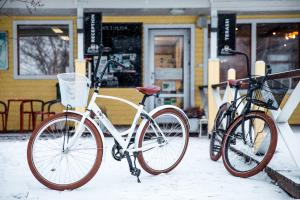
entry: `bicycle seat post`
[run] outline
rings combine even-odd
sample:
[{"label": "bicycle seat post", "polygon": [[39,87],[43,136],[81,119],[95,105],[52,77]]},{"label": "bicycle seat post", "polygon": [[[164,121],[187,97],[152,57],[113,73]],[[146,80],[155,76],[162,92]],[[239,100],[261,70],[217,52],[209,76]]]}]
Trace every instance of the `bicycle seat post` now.
[{"label": "bicycle seat post", "polygon": [[151,96],[146,94],[144,95],[142,101],[138,104],[145,106],[145,102],[147,98],[147,97]]}]

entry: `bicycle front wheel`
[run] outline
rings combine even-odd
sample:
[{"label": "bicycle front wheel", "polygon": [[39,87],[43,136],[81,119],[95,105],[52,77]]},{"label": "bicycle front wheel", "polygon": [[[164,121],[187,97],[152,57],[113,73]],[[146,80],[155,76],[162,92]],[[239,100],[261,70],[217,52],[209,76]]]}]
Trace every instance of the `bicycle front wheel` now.
[{"label": "bicycle front wheel", "polygon": [[189,128],[187,119],[179,112],[174,109],[167,108],[156,112],[152,117],[156,123],[148,121],[143,128],[141,135],[139,139],[138,147],[144,149],[138,153],[138,159],[141,166],[145,171],[151,174],[156,175],[163,173],[167,173],[174,169],[178,165],[182,159],[186,151],[188,143],[189,137]]},{"label": "bicycle front wheel", "polygon": [[275,124],[269,116],[263,112],[256,111],[252,111],[244,116],[242,115],[237,118],[229,127],[227,131],[223,142],[222,153],[223,162],[225,167],[232,175],[245,178],[252,176],[258,173],[264,169],[267,165],[271,159],[275,151],[277,143],[277,132]]},{"label": "bicycle front wheel", "polygon": [[[33,132],[30,138],[27,149],[27,158],[30,169],[37,180],[49,188],[56,190],[71,190],[80,187],[86,183],[95,175],[101,164],[103,153],[103,142],[95,126],[87,118],[84,123],[80,125],[82,116],[74,113],[61,113],[49,118],[40,124]],[[67,148],[68,143],[74,138],[76,130],[80,128],[80,134],[76,139],[74,145]]]},{"label": "bicycle front wheel", "polygon": [[214,123],[214,125],[210,140],[210,144],[209,151],[211,160],[216,161],[221,157],[221,150],[223,138],[225,134],[227,126],[226,123],[227,123],[226,112],[230,105],[229,103],[225,103],[221,105],[217,113]]}]

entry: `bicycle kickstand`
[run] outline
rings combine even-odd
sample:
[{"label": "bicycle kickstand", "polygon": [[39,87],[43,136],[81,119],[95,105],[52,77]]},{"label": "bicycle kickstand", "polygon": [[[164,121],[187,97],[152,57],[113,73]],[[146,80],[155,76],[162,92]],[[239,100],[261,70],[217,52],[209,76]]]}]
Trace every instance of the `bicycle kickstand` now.
[{"label": "bicycle kickstand", "polygon": [[[128,162],[129,167],[131,174],[132,175],[137,177],[137,182],[140,183],[141,183],[140,179],[139,178],[141,171],[141,170],[136,167],[136,164],[137,152],[134,152],[133,154],[134,158],[134,162],[132,165],[132,161],[130,157],[129,152],[126,151],[124,154],[125,155]],[[134,167],[133,165],[134,163]]]}]

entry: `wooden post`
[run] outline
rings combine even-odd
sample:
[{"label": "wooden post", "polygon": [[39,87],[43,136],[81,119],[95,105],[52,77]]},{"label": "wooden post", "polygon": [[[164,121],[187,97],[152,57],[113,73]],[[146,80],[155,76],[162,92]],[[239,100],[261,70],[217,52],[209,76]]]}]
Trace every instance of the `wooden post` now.
[{"label": "wooden post", "polygon": [[208,130],[210,133],[213,127],[215,117],[218,109],[213,93],[213,89],[211,86],[220,82],[220,64],[219,59],[209,59],[208,66]]},{"label": "wooden post", "polygon": [[234,79],[235,81],[236,77],[236,70],[232,68],[231,67],[228,71],[228,81],[230,79]]},{"label": "wooden post", "polygon": [[[85,76],[86,74],[86,61],[84,60],[75,59],[75,73],[81,74]],[[83,112],[81,113],[85,112],[85,107],[77,107],[74,109],[78,112]],[[79,93],[78,95],[80,95]]]},{"label": "wooden post", "polygon": [[[264,125],[261,120],[256,120],[254,123],[255,134],[259,132],[260,132],[260,133],[256,138],[254,146],[255,152],[262,153],[266,153],[267,149],[266,147],[268,147],[270,140],[270,133],[261,132],[262,130],[262,128]],[[263,61],[256,61],[255,66],[255,74],[259,76],[264,76],[265,74],[265,68],[266,70],[265,62]],[[255,110],[258,107],[254,107]]]},{"label": "wooden post", "polygon": [[[233,100],[234,96],[234,92],[231,91],[236,89],[229,88],[229,86],[228,84],[227,86],[228,88],[225,89],[228,90],[228,94],[227,99],[225,99],[225,97],[224,96],[224,100],[226,100],[229,102]],[[228,73],[227,76],[228,78],[226,79],[231,80],[229,79],[235,80],[236,78],[236,70],[232,68],[230,68],[227,73]]]},{"label": "wooden post", "polygon": [[265,72],[266,66],[264,61],[256,61],[255,66],[255,75],[257,75],[264,76],[265,74]]}]

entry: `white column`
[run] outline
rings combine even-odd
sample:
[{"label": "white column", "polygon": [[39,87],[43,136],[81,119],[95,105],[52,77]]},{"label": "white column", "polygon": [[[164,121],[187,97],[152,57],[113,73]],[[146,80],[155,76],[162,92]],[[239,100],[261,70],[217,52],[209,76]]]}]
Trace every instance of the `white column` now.
[{"label": "white column", "polygon": [[84,52],[83,43],[84,45],[83,36],[83,9],[82,7],[78,6],[77,11],[77,59],[79,60],[83,60],[84,58]]},{"label": "white column", "polygon": [[210,48],[210,58],[214,59],[217,58],[217,33],[218,21],[217,10],[215,9],[211,9],[211,31]]}]

